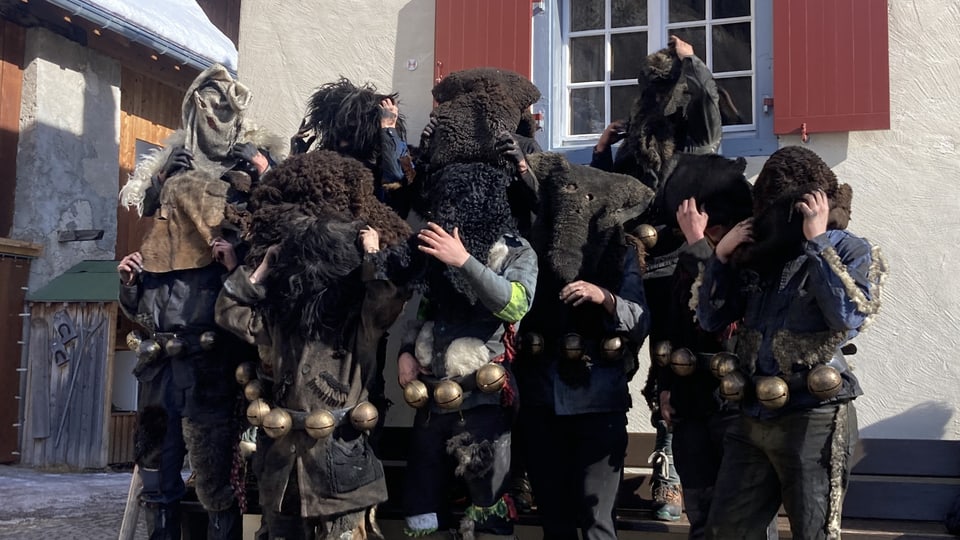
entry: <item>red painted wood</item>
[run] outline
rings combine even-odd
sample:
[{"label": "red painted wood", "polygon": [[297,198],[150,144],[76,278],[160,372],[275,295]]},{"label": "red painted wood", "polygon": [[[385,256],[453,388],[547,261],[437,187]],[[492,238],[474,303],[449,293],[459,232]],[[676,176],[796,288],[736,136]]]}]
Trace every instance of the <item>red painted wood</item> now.
[{"label": "red painted wood", "polygon": [[531,50],[532,34],[532,4],[529,0],[436,0],[435,27],[435,75],[441,77],[455,71],[477,67],[493,67],[515,71],[527,77],[531,75],[532,54]]},{"label": "red painted wood", "polygon": [[774,4],[774,133],[779,134],[797,134],[804,122],[808,133],[880,129],[890,129],[889,84],[889,50],[887,0],[777,0]]}]

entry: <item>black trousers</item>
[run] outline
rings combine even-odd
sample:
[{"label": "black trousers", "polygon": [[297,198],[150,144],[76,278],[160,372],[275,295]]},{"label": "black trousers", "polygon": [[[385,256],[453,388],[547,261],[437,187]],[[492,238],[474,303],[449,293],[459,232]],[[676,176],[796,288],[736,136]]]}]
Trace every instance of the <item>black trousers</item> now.
[{"label": "black trousers", "polygon": [[593,413],[567,416],[559,416],[548,410],[539,408],[521,408],[518,434],[522,434],[527,452],[527,467],[539,513],[542,517],[544,540],[574,540],[578,538],[578,530],[583,532],[584,540],[616,539],[614,512],[618,488],[623,475],[623,467],[627,443],[626,412]]},{"label": "black trousers", "polygon": [[[512,410],[496,405],[485,405],[445,414],[431,412],[429,406],[418,410],[413,425],[405,479],[403,504],[406,517],[437,512],[443,529],[451,497],[455,470],[464,480],[472,505],[484,508],[492,506],[505,494],[510,467],[510,446]],[[483,522],[475,524],[475,531],[508,535],[513,533],[513,524],[496,515]],[[472,453],[473,464],[463,466],[464,452]],[[467,446],[450,442],[456,438],[465,442]]]},{"label": "black trousers", "polygon": [[739,416],[725,433],[723,458],[716,484],[707,527],[707,538],[722,539],[764,539],[767,524],[775,517],[781,502],[787,512],[793,538],[800,540],[821,540],[839,538],[840,510],[849,475],[850,459],[858,439],[856,412],[851,401],[840,405],[825,406],[772,419],[761,419],[744,415]]}]

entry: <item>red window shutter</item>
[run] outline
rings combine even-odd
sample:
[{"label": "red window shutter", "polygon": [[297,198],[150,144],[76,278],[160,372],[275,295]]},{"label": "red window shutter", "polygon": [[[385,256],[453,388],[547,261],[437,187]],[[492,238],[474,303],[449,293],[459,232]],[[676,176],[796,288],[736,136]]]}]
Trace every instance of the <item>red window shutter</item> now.
[{"label": "red window shutter", "polygon": [[774,133],[779,134],[799,133],[805,123],[807,133],[860,130],[889,129],[890,121],[887,0],[777,0],[773,3],[774,27]]},{"label": "red window shutter", "polygon": [[530,78],[532,59],[531,51],[532,33],[532,0],[436,0],[435,51],[435,78],[439,79],[452,72],[475,67],[493,67],[512,70]]}]

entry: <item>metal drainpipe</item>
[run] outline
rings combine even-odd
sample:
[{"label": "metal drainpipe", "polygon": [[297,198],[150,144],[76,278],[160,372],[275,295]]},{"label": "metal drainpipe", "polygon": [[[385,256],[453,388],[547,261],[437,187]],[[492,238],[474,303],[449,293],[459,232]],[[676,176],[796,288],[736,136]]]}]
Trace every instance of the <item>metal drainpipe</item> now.
[{"label": "metal drainpipe", "polygon": [[[51,4],[67,11],[72,15],[81,17],[105,29],[109,29],[135,42],[148,46],[160,54],[168,56],[182,64],[187,65],[202,71],[217,62],[171,41],[165,38],[120,18],[108,11],[84,0],[46,0]],[[236,72],[234,68],[226,67],[231,75],[236,77]]]}]

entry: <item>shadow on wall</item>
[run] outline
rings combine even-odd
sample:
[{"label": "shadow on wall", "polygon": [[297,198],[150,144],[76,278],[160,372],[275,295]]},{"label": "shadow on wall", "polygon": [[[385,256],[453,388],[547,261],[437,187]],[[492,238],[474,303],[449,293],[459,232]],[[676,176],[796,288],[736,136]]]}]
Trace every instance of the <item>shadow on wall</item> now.
[{"label": "shadow on wall", "polygon": [[[951,406],[942,402],[928,401],[919,404],[897,415],[860,428],[860,438],[867,438],[929,439],[942,439],[946,433],[946,427],[953,417],[955,412]],[[894,438],[891,434],[896,434]]]}]

